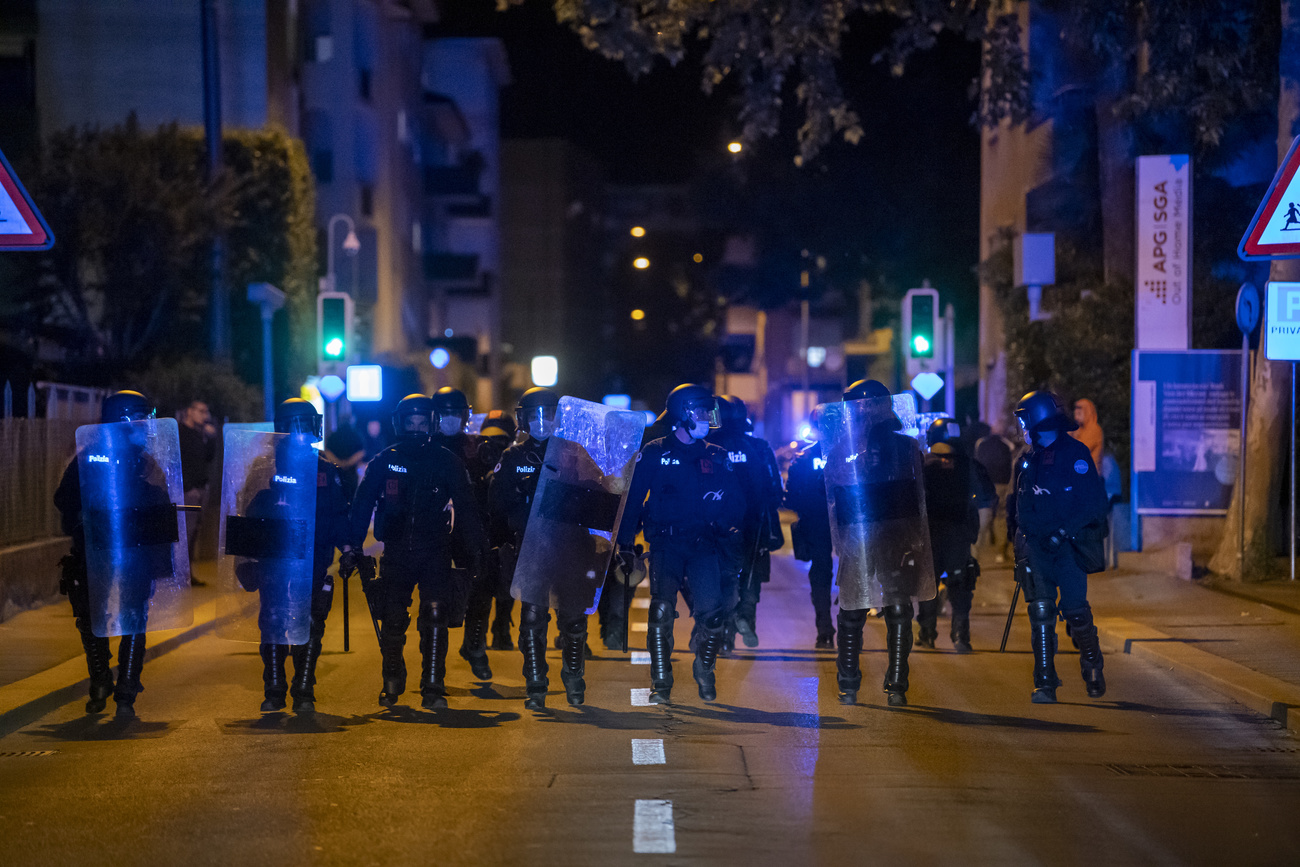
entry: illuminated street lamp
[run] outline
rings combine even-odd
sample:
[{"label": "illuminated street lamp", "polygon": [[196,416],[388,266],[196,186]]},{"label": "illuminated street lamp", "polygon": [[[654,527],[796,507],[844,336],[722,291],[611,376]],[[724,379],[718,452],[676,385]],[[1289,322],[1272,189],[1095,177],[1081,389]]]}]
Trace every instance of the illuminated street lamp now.
[{"label": "illuminated street lamp", "polygon": [[646,315],[643,309],[633,309],[630,314],[630,318],[635,321],[640,321],[644,319]]},{"label": "illuminated street lamp", "polygon": [[728,144],[727,149],[731,154],[740,154],[743,148],[741,141],[733,141]]},{"label": "illuminated street lamp", "polygon": [[327,291],[337,291],[337,282],[335,266],[333,237],[335,224],[339,222],[346,223],[348,230],[342,245],[345,253],[351,258],[356,256],[360,249],[360,243],[355,231],[355,225],[353,221],[348,215],[340,213],[332,216],[327,225]]},{"label": "illuminated street lamp", "polygon": [[633,260],[633,267],[639,270],[646,270],[650,265],[650,260],[645,257],[638,257]]},{"label": "illuminated street lamp", "polygon": [[531,361],[531,377],[534,385],[542,387],[552,387],[558,382],[558,362],[555,356],[534,356]]},{"label": "illuminated street lamp", "polygon": [[630,234],[634,237],[640,238],[645,236],[646,232],[645,228],[641,226],[635,226],[630,229]]}]

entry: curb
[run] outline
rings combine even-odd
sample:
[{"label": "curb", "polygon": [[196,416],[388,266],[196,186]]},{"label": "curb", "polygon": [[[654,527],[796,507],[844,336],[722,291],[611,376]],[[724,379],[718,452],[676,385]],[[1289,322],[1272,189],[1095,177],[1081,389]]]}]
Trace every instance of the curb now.
[{"label": "curb", "polygon": [[1262,715],[1277,721],[1294,733],[1300,734],[1300,687],[1261,673],[1197,648],[1150,627],[1122,618],[1096,618],[1096,624],[1106,652],[1120,652],[1138,657],[1165,667],[1183,677],[1217,692]]},{"label": "curb", "polygon": [[[0,737],[4,737],[32,723],[61,706],[86,697],[90,685],[84,656],[79,655],[56,666],[0,688],[0,708],[8,708],[0,712]],[[145,662],[153,660],[213,631],[217,625],[216,604],[214,600],[202,604],[194,609],[194,624],[179,630],[169,630],[150,634],[161,640],[146,647]]]}]

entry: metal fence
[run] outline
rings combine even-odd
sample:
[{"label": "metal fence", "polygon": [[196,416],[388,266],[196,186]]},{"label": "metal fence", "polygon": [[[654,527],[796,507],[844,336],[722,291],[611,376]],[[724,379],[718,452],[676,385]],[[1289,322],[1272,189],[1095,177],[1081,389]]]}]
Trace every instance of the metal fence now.
[{"label": "metal fence", "polygon": [[63,419],[0,418],[0,548],[61,534],[59,516],[53,504],[53,496],[66,467],[75,454],[75,430],[80,422]]},{"label": "metal fence", "polygon": [[3,407],[0,418],[13,418],[17,408],[25,407],[25,418],[71,419],[83,423],[94,423],[99,420],[101,403],[110,392],[106,389],[40,381],[28,384],[24,395],[21,389],[16,393],[11,382],[6,380],[3,386]]}]

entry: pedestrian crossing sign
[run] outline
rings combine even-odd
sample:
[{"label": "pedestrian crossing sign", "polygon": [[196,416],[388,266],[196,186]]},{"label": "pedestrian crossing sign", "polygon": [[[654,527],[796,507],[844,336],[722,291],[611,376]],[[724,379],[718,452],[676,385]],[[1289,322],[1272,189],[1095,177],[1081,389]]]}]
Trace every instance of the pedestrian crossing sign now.
[{"label": "pedestrian crossing sign", "polygon": [[35,250],[49,249],[54,244],[54,236],[1,151],[0,154],[0,251]]},{"label": "pedestrian crossing sign", "polygon": [[1239,245],[1238,254],[1244,260],[1260,260],[1300,258],[1300,171],[1299,136],[1293,142]]}]

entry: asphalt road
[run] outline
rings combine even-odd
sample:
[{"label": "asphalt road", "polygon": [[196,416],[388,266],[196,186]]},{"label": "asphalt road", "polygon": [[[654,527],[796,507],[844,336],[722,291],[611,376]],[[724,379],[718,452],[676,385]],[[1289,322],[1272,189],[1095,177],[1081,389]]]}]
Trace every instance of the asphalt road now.
[{"label": "asphalt road", "polygon": [[[914,652],[909,708],[888,709],[878,686],[884,670],[883,622],[869,622],[860,706],[842,707],[836,699],[833,653],[811,650],[814,633],[801,564],[780,556],[759,612],[760,647],[719,663],[717,703],[697,699],[687,654],[678,652],[673,706],[636,706],[636,691],[648,688],[648,666],[602,651],[588,666],[587,706],[566,706],[553,651],[551,707],[543,714],[525,711],[518,653],[491,653],[495,680],[479,684],[453,650],[449,660],[450,710],[424,713],[411,692],[393,712],[378,707],[379,660],[363,605],[353,605],[353,653],[342,654],[338,601],[319,671],[317,715],[260,714],[260,664],[255,647],[206,636],[146,665],[138,721],[120,726],[111,716],[85,717],[79,700],[0,740],[0,864],[685,864],[1300,864],[1300,742],[1277,725],[1121,653],[1107,656],[1110,692],[1099,702],[1086,699],[1072,654],[1057,658],[1065,683],[1058,706],[1031,705],[1027,628],[1021,616],[1008,653],[995,653],[1005,611],[976,604],[973,655],[952,654],[942,628],[939,651]],[[677,647],[685,649],[690,621],[678,620]],[[407,665],[419,671],[413,626]]]}]

